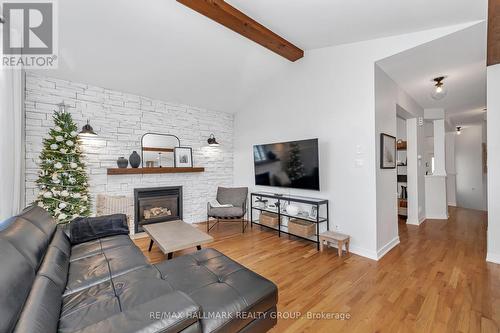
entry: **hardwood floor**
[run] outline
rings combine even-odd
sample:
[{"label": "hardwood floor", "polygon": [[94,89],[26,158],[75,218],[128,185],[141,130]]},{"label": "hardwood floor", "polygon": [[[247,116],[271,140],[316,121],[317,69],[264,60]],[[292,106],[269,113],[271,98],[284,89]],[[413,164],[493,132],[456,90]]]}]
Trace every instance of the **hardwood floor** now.
[{"label": "hardwood floor", "polygon": [[[378,262],[354,255],[340,259],[333,248],[318,253],[314,244],[285,236],[279,239],[276,233],[255,227],[242,234],[240,224],[225,223],[213,229],[210,234],[216,238],[209,246],[217,249],[242,264],[275,282],[279,289],[279,299],[278,310],[286,315],[287,312],[301,312],[302,318],[280,318],[274,332],[498,332],[500,321],[500,265],[486,263],[486,213],[451,207],[449,221],[428,220],[418,227],[399,223],[401,243]],[[166,259],[156,246],[148,253],[149,238],[135,240],[153,263]],[[308,312],[318,314],[343,313],[351,315],[349,320],[325,319],[307,319]]]}]

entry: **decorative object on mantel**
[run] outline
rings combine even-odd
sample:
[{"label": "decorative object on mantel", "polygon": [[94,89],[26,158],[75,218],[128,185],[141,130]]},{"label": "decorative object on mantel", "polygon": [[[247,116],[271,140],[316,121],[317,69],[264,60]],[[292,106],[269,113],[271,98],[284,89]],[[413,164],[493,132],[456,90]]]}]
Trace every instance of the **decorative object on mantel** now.
[{"label": "decorative object on mantel", "polygon": [[[170,167],[175,167],[174,156],[174,147],[180,147],[180,139],[176,136],[171,134],[149,133],[145,133],[141,138],[141,147],[142,151],[141,155],[143,163],[142,167],[155,167],[159,168]],[[147,163],[150,161],[155,161],[155,164]]]},{"label": "decorative object on mantel", "polygon": [[49,132],[48,137],[43,140],[43,148],[40,154],[40,173],[37,182],[39,190],[38,196],[35,202],[41,207],[50,212],[59,223],[67,223],[79,216],[89,216],[91,212],[88,188],[88,177],[85,171],[85,165],[82,161],[82,154],[78,137],[78,128],[71,115],[66,110],[67,105],[59,104],[59,111],[55,111],[53,116],[54,126]]},{"label": "decorative object on mantel", "polygon": [[221,145],[217,142],[215,137],[213,133],[211,133],[207,141],[209,146],[218,146]]},{"label": "decorative object on mantel", "polygon": [[141,158],[137,152],[136,151],[132,151],[134,152],[130,155],[129,160],[130,164],[132,168],[137,168],[140,166],[141,162]]},{"label": "decorative object on mantel", "polygon": [[179,167],[188,167],[193,168],[192,148],[188,147],[175,147],[174,150],[174,165],[176,168]]},{"label": "decorative object on mantel", "polygon": [[380,169],[396,169],[396,138],[393,136],[384,133],[380,133]]},{"label": "decorative object on mantel", "polygon": [[155,161],[153,161],[149,160],[151,161],[146,161],[146,166],[147,168],[151,168],[155,167]]},{"label": "decorative object on mantel", "polygon": [[82,129],[79,134],[81,136],[88,137],[97,136],[97,135],[93,129],[89,122],[89,119],[87,119],[87,123],[82,127]]},{"label": "decorative object on mantel", "polygon": [[117,164],[118,168],[127,168],[128,166],[128,161],[127,159],[123,157],[119,157],[117,160]]}]

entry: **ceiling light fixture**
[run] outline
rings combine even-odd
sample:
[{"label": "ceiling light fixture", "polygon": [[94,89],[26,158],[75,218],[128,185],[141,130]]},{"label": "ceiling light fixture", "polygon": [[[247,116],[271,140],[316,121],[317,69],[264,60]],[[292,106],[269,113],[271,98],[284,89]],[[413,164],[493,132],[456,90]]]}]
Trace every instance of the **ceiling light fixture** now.
[{"label": "ceiling light fixture", "polygon": [[461,126],[457,126],[456,129],[456,134],[459,135],[461,134]]},{"label": "ceiling light fixture", "polygon": [[447,89],[444,85],[444,82],[443,82],[446,77],[447,76],[441,76],[433,79],[434,85],[433,92],[432,90],[431,97],[435,100],[440,100],[444,98],[447,94]]}]

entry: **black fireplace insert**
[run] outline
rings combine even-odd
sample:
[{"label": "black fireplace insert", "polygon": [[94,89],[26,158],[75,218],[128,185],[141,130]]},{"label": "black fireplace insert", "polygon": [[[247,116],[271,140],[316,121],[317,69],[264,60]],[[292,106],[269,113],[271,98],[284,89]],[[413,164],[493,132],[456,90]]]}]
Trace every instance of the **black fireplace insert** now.
[{"label": "black fireplace insert", "polygon": [[172,187],[159,187],[134,189],[134,219],[135,231],[136,233],[144,231],[141,226],[146,224],[163,222],[182,219],[182,186],[176,186]]}]

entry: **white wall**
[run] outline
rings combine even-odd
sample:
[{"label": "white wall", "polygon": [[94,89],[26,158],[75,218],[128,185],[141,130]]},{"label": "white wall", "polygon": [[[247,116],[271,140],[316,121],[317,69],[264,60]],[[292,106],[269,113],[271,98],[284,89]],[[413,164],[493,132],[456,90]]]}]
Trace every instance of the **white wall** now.
[{"label": "white wall", "polygon": [[456,191],[456,171],[455,152],[456,134],[453,130],[453,132],[447,132],[445,140],[446,148],[446,169],[447,177],[446,181],[447,187],[447,195],[448,205],[457,206]]},{"label": "white wall", "polygon": [[[303,59],[289,65],[263,85],[237,114],[235,118],[235,183],[253,187],[254,181],[252,148],[253,144],[318,137],[320,144],[320,172],[321,192],[292,190],[291,193],[323,197],[331,201],[331,226],[337,225],[340,231],[352,235],[352,251],[371,258],[378,258],[378,252],[377,239],[376,169],[378,170],[376,145],[377,137],[375,130],[375,91],[374,86],[376,61],[460,29],[462,26],[441,29],[308,51]],[[395,133],[395,115],[392,133]],[[393,202],[389,209],[396,207]],[[395,195],[395,185],[391,190]],[[275,192],[280,190],[265,188]]]},{"label": "white wall", "polygon": [[463,126],[460,135],[456,135],[455,142],[455,146],[456,153],[455,157],[456,163],[456,173],[457,205],[460,207],[481,210],[487,210],[487,202],[484,195],[483,184],[482,151],[482,124]]},{"label": "white wall", "polygon": [[396,136],[398,140],[400,139],[405,140],[407,139],[407,135],[406,120],[398,116],[396,120],[397,124],[397,134]]},{"label": "white wall", "polygon": [[[206,221],[206,202],[215,197],[217,185],[231,185],[233,181],[233,114],[219,112],[166,102],[85,84],[28,74],[26,80],[26,202],[30,203],[36,198],[37,190],[35,182],[38,177],[38,161],[43,139],[53,125],[52,115],[58,104],[63,101],[70,106],[69,111],[80,128],[88,118],[99,137],[83,140],[83,149],[89,175],[90,192],[93,198],[99,193],[132,196],[134,188],[163,186],[183,186],[184,219],[188,222]],[[168,133],[176,135],[181,139],[181,145],[193,147],[193,158],[195,166],[205,167],[204,173],[129,175],[118,175],[108,176],[106,172],[108,167],[116,167],[116,159],[121,156],[128,158],[134,149],[140,153],[140,139],[145,132]],[[214,133],[221,147],[208,147],[206,139]]]},{"label": "white wall", "polygon": [[487,258],[488,261],[500,264],[500,131],[497,129],[500,128],[500,94],[497,93],[500,91],[500,64],[489,66],[487,70],[487,102],[488,110],[487,131],[488,153],[488,213]]},{"label": "white wall", "polygon": [[[393,169],[383,169],[379,167],[380,163],[380,133],[388,134],[397,137],[397,118],[396,120],[397,108],[398,86],[377,64],[375,67],[375,135],[374,140],[376,143],[376,199],[377,205],[376,209],[377,223],[377,255],[382,254],[380,251],[386,252],[399,243],[397,201],[398,194],[397,177],[397,168]],[[385,249],[386,244],[390,244]]]},{"label": "white wall", "polygon": [[[408,166],[401,168],[402,173],[407,172],[408,208],[408,224],[419,224],[419,206],[424,215],[424,173],[417,159],[419,149],[422,149],[423,129],[417,126],[416,117],[423,116],[423,109],[386,74],[380,67],[376,65],[375,74],[375,96],[376,134],[384,133],[408,140],[407,150],[403,152],[398,152],[398,159],[407,159]],[[397,213],[397,197],[398,193],[397,176],[397,169],[380,169],[378,166],[380,162],[380,154],[377,154],[377,246],[378,256],[382,256],[392,247],[399,243]],[[380,139],[376,137],[376,152],[380,150]],[[396,116],[401,114],[413,121],[408,121]],[[411,139],[407,137],[407,133],[411,134]]]}]

